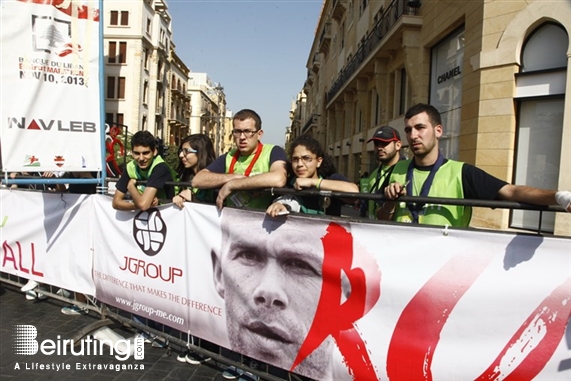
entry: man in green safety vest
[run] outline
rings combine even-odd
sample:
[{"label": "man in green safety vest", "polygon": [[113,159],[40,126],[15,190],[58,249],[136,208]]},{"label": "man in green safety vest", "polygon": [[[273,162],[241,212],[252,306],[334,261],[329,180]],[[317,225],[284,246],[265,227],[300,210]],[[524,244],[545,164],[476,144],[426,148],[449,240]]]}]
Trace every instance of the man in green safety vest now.
[{"label": "man in green safety vest", "polygon": [[[174,187],[171,185],[166,186],[166,182],[174,181],[176,177],[175,173],[162,158],[158,153],[157,143],[155,138],[149,131],[139,131],[133,135],[131,142],[131,153],[133,160],[127,164],[126,169],[122,174],[117,183],[112,205],[114,209],[126,211],[139,209],[144,211],[159,204],[159,200],[171,200],[174,195]],[[145,180],[148,182],[144,185],[136,185],[137,180]],[[125,199],[127,193],[131,195],[131,200]]]},{"label": "man in green safety vest", "polygon": [[216,201],[219,210],[225,205],[242,206],[265,210],[270,204],[273,198],[270,194],[250,192],[252,190],[285,186],[287,178],[286,165],[286,153],[281,147],[268,144],[262,144],[260,140],[263,134],[261,118],[254,110],[244,109],[234,115],[232,134],[237,147],[222,155],[207,167],[196,174],[192,181],[192,187],[204,189],[220,188]]},{"label": "man in green safety vest", "polygon": [[[378,163],[378,167],[372,172],[368,179],[367,193],[378,193],[383,196],[383,189],[389,183],[389,179],[395,164],[400,160],[401,139],[398,131],[394,128],[390,126],[379,126],[372,137],[367,142],[374,142],[374,149]],[[376,213],[379,207],[382,203],[371,200],[368,203],[368,215],[370,219],[377,219]]]},{"label": "man in green safety vest", "polygon": [[465,227],[469,225],[471,216],[471,208],[458,205],[445,205],[422,203],[401,202],[397,200],[400,196],[407,195],[425,197],[450,198],[482,200],[501,200],[540,205],[560,205],[571,213],[571,192],[550,190],[510,184],[493,176],[474,166],[461,162],[444,158],[439,148],[439,141],[443,134],[443,128],[439,111],[432,105],[418,104],[407,110],[404,120],[406,137],[414,157],[410,160],[402,161],[396,164],[390,178],[390,183],[384,190],[385,196],[392,202],[386,202],[381,209],[380,215],[398,222],[446,226]]}]

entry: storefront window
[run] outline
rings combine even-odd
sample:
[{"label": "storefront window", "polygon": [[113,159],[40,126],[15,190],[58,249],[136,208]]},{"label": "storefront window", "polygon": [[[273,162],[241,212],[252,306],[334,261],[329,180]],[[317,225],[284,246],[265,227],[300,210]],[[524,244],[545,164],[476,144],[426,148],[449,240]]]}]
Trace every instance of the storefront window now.
[{"label": "storefront window", "polygon": [[464,49],[464,29],[462,28],[446,38],[432,49],[431,56],[431,61],[430,104],[437,108],[441,114],[443,127],[443,135],[440,141],[441,150],[444,156],[451,159],[458,159],[460,127],[460,117],[462,97],[462,88]]}]

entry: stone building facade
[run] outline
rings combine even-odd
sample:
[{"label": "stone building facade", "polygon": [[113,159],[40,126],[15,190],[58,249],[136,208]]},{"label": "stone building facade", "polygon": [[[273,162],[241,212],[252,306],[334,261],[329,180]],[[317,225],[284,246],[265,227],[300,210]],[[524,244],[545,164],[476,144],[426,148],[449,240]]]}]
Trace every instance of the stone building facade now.
[{"label": "stone building facade", "polygon": [[[390,125],[398,129],[404,138],[403,115],[411,105],[421,102],[434,104],[443,115],[444,135],[440,145],[445,156],[473,164],[508,182],[554,189],[571,189],[571,99],[564,96],[571,91],[571,79],[568,74],[570,54],[571,2],[534,0],[526,1],[483,0],[461,1],[428,0],[325,0],[307,62],[308,75],[302,91],[306,94],[303,112],[293,111],[290,139],[308,132],[318,138],[335,158],[339,170],[353,180],[376,166],[372,144],[365,143],[378,125]],[[520,228],[534,230],[538,228],[538,212],[511,212],[507,210],[476,209],[472,221],[473,226],[495,228]],[[563,213],[543,213],[541,230],[567,235],[571,233],[571,216]],[[407,154],[406,142],[402,153]]]},{"label": "stone building facade", "polygon": [[[190,69],[177,54],[175,45],[173,41],[172,20],[166,0],[141,0],[128,2],[104,2],[104,77],[105,119],[107,123],[121,126],[131,134],[140,130],[147,130],[163,140],[165,145],[179,145],[182,139],[189,134],[203,132],[209,134],[216,145],[218,154],[226,147],[219,135],[224,132],[224,120],[226,116],[226,101],[224,92],[211,84],[196,84],[195,76],[202,73],[192,73]],[[207,115],[198,115],[203,110],[207,110]],[[197,87],[205,91],[196,93]]]}]

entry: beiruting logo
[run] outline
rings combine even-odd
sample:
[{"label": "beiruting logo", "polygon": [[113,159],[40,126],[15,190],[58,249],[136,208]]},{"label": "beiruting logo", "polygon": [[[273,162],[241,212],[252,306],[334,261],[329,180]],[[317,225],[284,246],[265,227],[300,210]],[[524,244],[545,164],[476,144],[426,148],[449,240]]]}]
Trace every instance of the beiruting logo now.
[{"label": "beiruting logo", "polygon": [[[117,340],[96,340],[90,337],[83,339],[78,342],[68,339],[63,339],[58,335],[56,340],[47,339],[40,342],[37,339],[37,328],[33,325],[13,325],[13,345],[14,353],[18,355],[34,355],[40,352],[45,356],[56,355],[88,356],[93,355],[109,355],[113,356],[120,361],[125,361],[132,355],[135,360],[144,360],[144,341],[142,337],[138,336],[132,341],[127,339]],[[78,363],[74,369],[93,369],[105,366],[109,369],[120,370],[120,365],[108,364],[104,365],[96,364],[86,367],[87,364]],[[30,364],[26,363],[22,365],[26,369],[36,369],[57,370],[54,364]],[[142,364],[128,364],[129,369],[144,369]],[[62,364],[62,369],[72,370],[73,364],[66,363]],[[20,365],[16,362],[15,369],[20,369]],[[123,368],[127,365],[123,363]]]}]

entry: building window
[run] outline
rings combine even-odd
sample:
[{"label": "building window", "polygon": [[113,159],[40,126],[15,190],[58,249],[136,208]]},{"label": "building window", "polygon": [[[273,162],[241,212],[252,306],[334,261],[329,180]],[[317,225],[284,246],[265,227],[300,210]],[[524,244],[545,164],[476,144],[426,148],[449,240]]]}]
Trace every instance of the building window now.
[{"label": "building window", "polygon": [[151,19],[149,18],[147,18],[146,27],[146,33],[149,34],[151,33]]},{"label": "building window", "polygon": [[342,49],[344,48],[345,34],[345,23],[344,21],[341,25],[340,30],[340,49]]},{"label": "building window", "polygon": [[[557,190],[559,181],[563,132],[563,122],[565,111],[565,79],[567,74],[567,48],[569,44],[569,38],[564,29],[558,25],[549,23],[539,27],[531,34],[523,45],[521,73],[516,76],[516,95],[518,99],[516,155],[515,159],[514,184]],[[510,227],[553,232],[555,223],[555,213],[543,213],[540,220],[540,213],[536,211],[512,210],[511,215]]]},{"label": "building window", "polygon": [[118,11],[111,11],[110,14],[110,25],[118,25]]},{"label": "building window", "polygon": [[142,100],[145,105],[148,103],[148,81],[145,80],[144,82],[143,91],[143,100]]},{"label": "building window", "polygon": [[125,99],[125,77],[120,77],[108,76],[107,79],[107,99]]},{"label": "building window", "polygon": [[395,117],[403,115],[406,111],[410,103],[410,88],[407,76],[406,68],[402,68],[396,71],[395,71],[391,78],[393,85],[391,91],[393,98],[392,111]]},{"label": "building window", "polygon": [[122,113],[106,113],[105,116],[105,120],[107,124],[113,125],[124,126],[124,114]]},{"label": "building window", "polygon": [[115,98],[115,87],[116,77],[110,77],[107,77],[107,98],[111,99]]},{"label": "building window", "polygon": [[122,42],[110,41],[108,47],[108,63],[126,63],[126,56],[127,44],[126,42]]},{"label": "building window", "polygon": [[149,59],[150,53],[149,55],[149,50],[150,49],[146,48],[144,50],[144,68],[147,72],[149,69]]},{"label": "building window", "polygon": [[374,94],[374,100],[375,98],[374,107],[374,124],[375,126],[379,124],[380,112],[380,97],[377,91],[375,89]]},{"label": "building window", "polygon": [[405,113],[408,106],[407,98],[408,90],[408,84],[406,71],[403,67],[400,71],[399,82],[400,82],[399,91],[399,109],[398,113],[399,115],[403,115]]},{"label": "building window", "polygon": [[552,69],[560,69],[567,66],[567,57],[566,53],[569,39],[564,29],[557,25],[553,24],[546,24],[537,30],[529,37],[524,46],[522,53],[522,65],[521,72],[527,72]]},{"label": "building window", "polygon": [[128,26],[129,24],[129,13],[126,11],[121,11],[121,16],[120,25],[124,26]]},{"label": "building window", "polygon": [[357,106],[357,116],[356,127],[356,131],[354,132],[358,133],[362,131],[363,123],[363,115],[360,106]]},{"label": "building window", "polygon": [[348,18],[350,21],[351,24],[353,20],[354,5],[354,2],[351,0],[348,5]]},{"label": "building window", "polygon": [[128,11],[111,11],[110,14],[110,25],[113,26],[121,25],[122,26],[128,26],[129,19],[129,15]]},{"label": "building window", "polygon": [[117,42],[113,41],[110,41],[108,44],[108,63],[116,63],[117,59]]},{"label": "building window", "polygon": [[360,3],[359,16],[360,16],[364,13],[368,3],[368,0],[361,0]]}]

